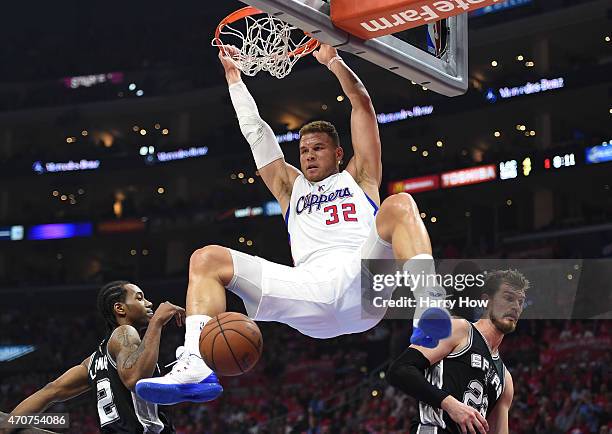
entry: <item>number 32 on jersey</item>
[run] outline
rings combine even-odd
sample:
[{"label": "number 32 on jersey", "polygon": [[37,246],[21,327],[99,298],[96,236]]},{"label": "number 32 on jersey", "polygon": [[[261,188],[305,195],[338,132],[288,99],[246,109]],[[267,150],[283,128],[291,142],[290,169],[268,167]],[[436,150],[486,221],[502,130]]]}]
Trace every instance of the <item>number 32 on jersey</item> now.
[{"label": "number 32 on jersey", "polygon": [[355,222],[359,220],[355,217],[356,211],[354,203],[343,203],[340,210],[338,210],[338,205],[331,205],[324,208],[323,211],[328,214],[329,218],[325,221],[326,225],[331,225],[336,224],[340,222],[340,218],[342,215],[342,219],[347,222]]}]

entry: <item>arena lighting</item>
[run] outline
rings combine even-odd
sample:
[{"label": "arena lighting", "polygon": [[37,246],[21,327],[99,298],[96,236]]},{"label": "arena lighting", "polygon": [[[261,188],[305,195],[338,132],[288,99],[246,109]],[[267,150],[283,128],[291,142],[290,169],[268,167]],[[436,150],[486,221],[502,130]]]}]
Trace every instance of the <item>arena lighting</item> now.
[{"label": "arena lighting", "polygon": [[501,180],[515,179],[518,175],[518,164],[517,160],[510,160],[503,162],[499,162],[499,175]]},{"label": "arena lighting", "polygon": [[587,164],[596,164],[601,163],[608,162],[612,161],[612,144],[608,145],[607,143],[601,145],[585,148],[585,160]]},{"label": "arena lighting", "polygon": [[265,212],[264,211],[262,207],[245,207],[247,208],[236,209],[234,212],[234,217],[237,218],[241,218],[252,217],[261,215]]},{"label": "arena lighting", "polygon": [[[209,150],[208,146],[204,146],[200,147],[191,147],[187,149],[179,149],[174,151],[162,152],[163,151],[158,152],[154,155],[145,155],[145,160],[147,164],[164,163],[179,160],[202,157],[207,155]],[[150,145],[147,150],[149,154],[153,154],[154,148]],[[140,151],[141,155],[145,147],[143,146]]]},{"label": "arena lighting", "polygon": [[16,241],[23,240],[24,236],[24,226],[18,225],[12,225],[14,226],[0,227],[0,240],[9,240]]},{"label": "arena lighting", "polygon": [[565,87],[565,80],[562,76],[557,78],[550,79],[542,78],[536,82],[528,82],[522,85],[513,87],[504,86],[497,89],[488,88],[484,96],[487,101],[494,103],[501,97],[503,99],[509,99],[517,96],[535,94],[560,89]]},{"label": "arena lighting", "polygon": [[280,205],[277,201],[269,201],[264,204],[264,215],[269,216],[282,215],[282,211]]},{"label": "arena lighting", "polygon": [[440,185],[440,180],[438,175],[430,175],[421,177],[411,178],[399,181],[390,182],[388,185],[388,190],[389,194],[393,194],[401,192],[416,193],[438,189]]},{"label": "arena lighting", "polygon": [[449,188],[480,183],[495,180],[497,176],[495,169],[495,165],[491,164],[482,166],[465,169],[456,170],[447,172],[441,174],[441,180],[442,188]]},{"label": "arena lighting", "polygon": [[415,106],[411,109],[403,109],[397,112],[387,113],[383,113],[377,114],[377,119],[379,124],[384,124],[401,121],[410,118],[420,117],[430,115],[434,112],[434,106],[430,105],[428,106]]},{"label": "arena lighting", "polygon": [[139,151],[139,155],[144,156],[151,154],[153,154],[155,151],[155,147],[153,146],[148,146],[144,145],[140,147]]},{"label": "arena lighting", "polygon": [[530,157],[527,157],[523,159],[522,163],[523,175],[525,176],[529,176],[532,170],[532,161]]},{"label": "arena lighting", "polygon": [[134,219],[115,220],[111,220],[98,223],[96,228],[98,233],[103,234],[117,233],[136,232],[140,232],[145,230],[146,223],[141,219],[132,218]]},{"label": "arena lighting", "polygon": [[[411,118],[421,117],[431,115],[434,111],[434,106],[431,105],[427,106],[415,106],[410,109],[402,109],[396,112],[386,113],[380,113],[376,115],[379,124],[386,124],[405,120]],[[281,134],[277,134],[276,138],[279,144],[299,140],[299,130],[293,130]]]},{"label": "arena lighting", "polygon": [[48,173],[67,172],[75,171],[94,170],[98,169],[101,164],[101,160],[86,160],[84,159],[79,161],[57,162],[49,162],[35,161],[32,166],[33,171],[38,174]]},{"label": "arena lighting", "polygon": [[27,234],[27,240],[33,240],[65,239],[67,238],[86,237],[93,235],[93,224],[89,222],[85,222],[83,223],[69,223],[47,224],[33,226],[28,229]]},{"label": "arena lighting", "polygon": [[69,77],[64,78],[63,81],[65,87],[71,89],[76,89],[80,87],[90,87],[108,82],[110,82],[113,84],[118,84],[123,82],[124,78],[124,74],[121,72],[111,72],[111,73]]},{"label": "arena lighting", "polygon": [[469,12],[469,16],[472,17],[480,16],[489,14],[499,12],[510,9],[523,6],[530,4],[534,0],[506,0],[480,9],[474,10]]},{"label": "arena lighting", "polygon": [[36,346],[32,345],[0,345],[0,362],[7,362],[12,361],[32,352],[36,350]]},{"label": "arena lighting", "polygon": [[553,168],[555,169],[559,169],[563,167],[570,167],[576,165],[575,157],[575,153],[564,154],[556,155],[551,158],[546,158],[544,161],[544,168],[549,169]]}]

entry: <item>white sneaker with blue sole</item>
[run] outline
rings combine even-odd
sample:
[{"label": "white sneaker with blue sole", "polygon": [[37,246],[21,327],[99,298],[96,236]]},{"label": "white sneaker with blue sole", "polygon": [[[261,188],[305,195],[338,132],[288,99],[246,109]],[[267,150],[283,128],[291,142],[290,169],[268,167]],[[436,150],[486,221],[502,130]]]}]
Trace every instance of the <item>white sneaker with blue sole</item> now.
[{"label": "white sneaker with blue sole", "polygon": [[207,402],[215,399],[224,391],[217,377],[198,355],[186,353],[180,346],[177,350],[178,359],[170,372],[164,376],[142,379],[137,382],[135,389],[137,395],[147,401],[162,405],[170,405],[182,402]]}]

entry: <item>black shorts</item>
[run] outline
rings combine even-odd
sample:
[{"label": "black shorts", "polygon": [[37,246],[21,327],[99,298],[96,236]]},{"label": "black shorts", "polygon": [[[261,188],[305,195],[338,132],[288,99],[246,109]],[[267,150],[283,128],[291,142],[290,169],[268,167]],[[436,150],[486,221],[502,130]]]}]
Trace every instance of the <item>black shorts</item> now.
[{"label": "black shorts", "polygon": [[412,421],[411,427],[410,434],[453,434],[452,432],[437,426],[429,425],[424,425],[417,421]]}]

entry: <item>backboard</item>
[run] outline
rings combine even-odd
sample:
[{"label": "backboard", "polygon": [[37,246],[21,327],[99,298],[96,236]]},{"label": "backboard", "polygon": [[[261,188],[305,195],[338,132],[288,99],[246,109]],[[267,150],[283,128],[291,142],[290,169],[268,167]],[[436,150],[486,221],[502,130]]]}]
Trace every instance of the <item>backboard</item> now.
[{"label": "backboard", "polygon": [[293,25],[310,34],[321,42],[353,54],[441,94],[448,96],[456,96],[466,92],[468,85],[468,33],[467,14],[458,15],[447,19],[448,32],[448,44],[443,56],[439,58],[393,35],[389,35],[367,40],[360,39],[334,26],[330,17],[330,5],[322,0],[241,0],[242,2],[255,7]]}]

